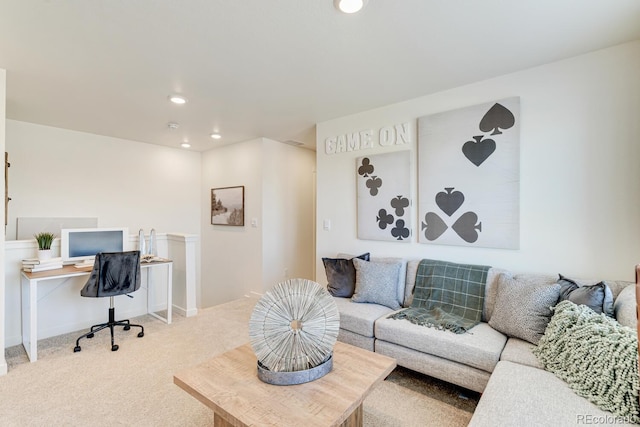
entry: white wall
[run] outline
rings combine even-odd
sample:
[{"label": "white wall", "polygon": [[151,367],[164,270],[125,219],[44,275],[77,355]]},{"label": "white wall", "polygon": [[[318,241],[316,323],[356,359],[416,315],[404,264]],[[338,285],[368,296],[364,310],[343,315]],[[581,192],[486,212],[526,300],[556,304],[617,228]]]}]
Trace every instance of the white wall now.
[{"label": "white wall", "polygon": [[[5,151],[6,102],[6,71],[0,68],[0,153]],[[5,267],[4,262],[0,262],[0,349],[5,348]],[[0,375],[7,374],[7,365],[4,356],[4,352],[1,352],[0,361]],[[0,259],[5,260],[5,247],[4,242],[5,240],[4,233],[0,233]],[[4,183],[4,172],[0,179],[0,184],[3,200],[5,196]],[[4,225],[5,213],[3,208],[0,217]]]},{"label": "white wall", "polygon": [[[259,137],[259,139],[226,146],[203,153],[202,164],[202,270],[201,303],[203,307],[229,301],[250,293],[262,293],[284,279],[286,268],[289,277],[312,277],[313,259],[313,171],[316,153]],[[233,227],[210,224],[211,188],[245,185],[245,227]],[[251,226],[254,218],[257,226]]]},{"label": "white wall", "polygon": [[[153,227],[159,234],[175,232],[198,236],[200,229],[200,154],[188,151],[11,120],[7,120],[6,147],[11,163],[9,174],[9,194],[12,199],[9,205],[7,240],[15,239],[16,217],[98,217],[98,226],[126,226],[133,237],[142,227],[147,235]],[[3,322],[7,322],[1,333],[8,331],[7,342],[1,344],[14,345],[19,341],[20,321],[20,259],[35,256],[35,248],[23,247],[16,241],[22,252],[12,252],[15,256],[1,258],[8,264],[0,276],[5,281],[8,309],[1,317]],[[77,313],[61,327],[91,324],[91,320]],[[186,303],[183,284],[178,279],[174,291],[178,303]],[[43,336],[54,334],[56,330],[48,330],[48,322],[41,322]],[[78,288],[65,287],[64,291],[77,297]],[[122,306],[120,311],[124,314],[128,308]],[[180,273],[179,262],[175,273]],[[4,124],[4,113],[0,120]]]},{"label": "white wall", "polygon": [[10,155],[9,194],[12,199],[9,205],[7,239],[15,239],[16,217],[98,217],[98,226],[127,226],[133,235],[142,227],[148,235],[152,227],[158,232],[178,232],[197,235],[200,230],[200,154],[184,150],[90,134],[11,120],[7,120],[6,148]]},{"label": "white wall", "polygon": [[[262,281],[262,167],[262,138],[219,148],[202,153],[201,218],[202,216],[201,263],[202,281],[201,285],[200,306],[206,307],[235,299],[252,292],[260,292]],[[245,207],[245,227],[211,225],[210,209],[211,205],[211,189],[244,185]],[[257,229],[250,226],[251,218],[259,220]]]},{"label": "white wall", "polygon": [[314,221],[313,214],[314,188],[313,175],[315,167],[315,153],[309,150],[292,147],[272,140],[265,139],[263,147],[264,156],[263,187],[263,292],[268,290],[276,284],[289,278],[302,278],[313,279],[314,247],[313,243]]},{"label": "white wall", "polygon": [[[578,277],[633,280],[634,266],[640,258],[640,145],[638,141],[640,129],[640,41],[637,41],[497,78],[318,124],[317,129],[317,282],[326,283],[321,257],[335,256],[337,252],[359,253],[370,251],[373,256],[401,256],[415,258],[430,258],[491,265],[521,272],[561,273]],[[521,119],[520,250],[506,250],[418,244],[417,183],[414,165],[414,235],[410,244],[358,240],[356,236],[356,183],[355,158],[367,154],[377,154],[410,147],[382,147],[374,139],[374,148],[327,155],[323,144],[327,138],[366,129],[376,129],[397,123],[410,122],[412,127],[411,151],[416,159],[416,119],[421,116],[510,97],[521,96]],[[322,229],[324,219],[332,220],[332,228],[329,232]]]}]

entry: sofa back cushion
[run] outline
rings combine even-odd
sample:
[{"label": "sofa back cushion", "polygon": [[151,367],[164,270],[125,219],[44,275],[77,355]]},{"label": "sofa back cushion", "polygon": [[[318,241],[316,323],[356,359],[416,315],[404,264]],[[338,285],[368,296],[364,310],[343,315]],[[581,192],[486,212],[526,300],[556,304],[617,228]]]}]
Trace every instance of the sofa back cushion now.
[{"label": "sofa back cushion", "polygon": [[496,301],[493,313],[488,323],[493,328],[510,337],[518,338],[537,345],[552,315],[552,308],[558,301],[560,294],[560,285],[553,282],[549,284],[542,280],[529,280],[531,275],[512,276],[508,273],[504,273],[499,276]]}]

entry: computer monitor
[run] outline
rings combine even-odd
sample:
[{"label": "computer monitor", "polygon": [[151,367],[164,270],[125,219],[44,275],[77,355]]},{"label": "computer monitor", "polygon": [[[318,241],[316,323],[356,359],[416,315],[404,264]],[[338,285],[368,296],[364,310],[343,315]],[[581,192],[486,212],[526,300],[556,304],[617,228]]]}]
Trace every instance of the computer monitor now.
[{"label": "computer monitor", "polygon": [[121,227],[119,228],[93,228],[61,229],[61,256],[65,264],[84,262],[91,262],[99,252],[120,252],[128,250],[128,243],[129,239],[128,228]]}]

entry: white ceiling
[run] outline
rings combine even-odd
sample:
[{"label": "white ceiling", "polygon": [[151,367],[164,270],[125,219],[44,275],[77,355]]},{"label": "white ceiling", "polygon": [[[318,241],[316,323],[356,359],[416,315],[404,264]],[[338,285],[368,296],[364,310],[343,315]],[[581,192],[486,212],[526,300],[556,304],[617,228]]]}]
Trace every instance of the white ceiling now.
[{"label": "white ceiling", "polygon": [[[314,148],[316,123],[451,88],[640,38],[640,0],[371,0],[360,14],[346,15],[335,11],[332,0],[0,0],[0,67],[7,70],[7,118],[127,139],[176,147],[187,138],[195,151],[204,151],[219,145],[265,137],[281,141],[295,140]],[[166,96],[178,92],[190,99],[185,106],[170,105]],[[214,142],[208,135],[217,129],[224,137]],[[168,130],[169,121],[181,124],[177,130]]]}]

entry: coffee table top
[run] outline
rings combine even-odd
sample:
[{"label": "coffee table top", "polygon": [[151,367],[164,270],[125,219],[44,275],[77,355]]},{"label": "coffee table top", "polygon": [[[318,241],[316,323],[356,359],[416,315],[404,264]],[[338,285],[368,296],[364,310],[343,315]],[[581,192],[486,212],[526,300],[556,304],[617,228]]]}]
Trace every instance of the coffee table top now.
[{"label": "coffee table top", "polygon": [[318,380],[298,385],[280,386],[264,383],[257,378],[257,359],[249,344],[238,347],[201,364],[174,375],[174,383],[211,408],[214,412],[233,425],[292,425],[319,426],[338,425],[345,421],[354,410],[359,407],[372,389],[392,372],[396,365],[395,359],[345,344],[337,341],[333,354],[333,370]]}]

